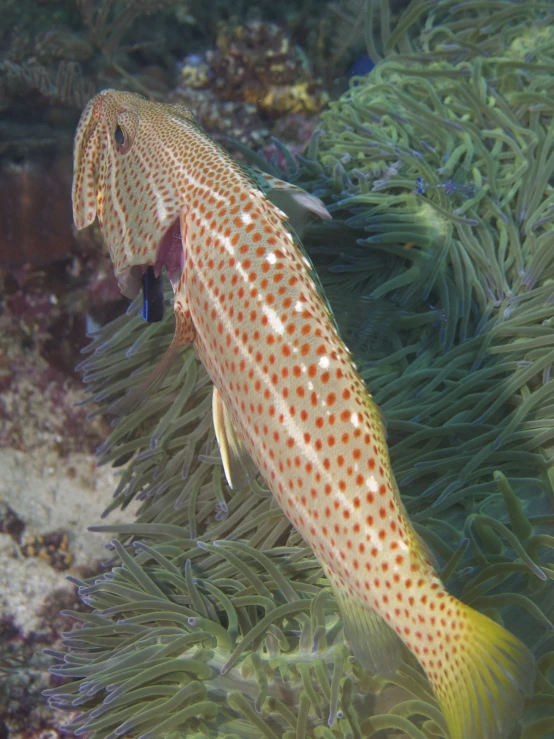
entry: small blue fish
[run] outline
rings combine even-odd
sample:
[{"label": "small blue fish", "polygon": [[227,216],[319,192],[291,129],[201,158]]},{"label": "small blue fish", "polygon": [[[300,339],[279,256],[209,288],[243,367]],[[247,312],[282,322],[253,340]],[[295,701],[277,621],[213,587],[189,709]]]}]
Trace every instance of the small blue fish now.
[{"label": "small blue fish", "polygon": [[163,281],[161,275],[156,276],[153,266],[148,266],[143,275],[142,285],[143,297],[143,307],[141,313],[141,317],[149,323],[158,322],[162,320],[164,313],[164,298]]},{"label": "small blue fish", "polygon": [[374,68],[374,63],[366,52],[362,52],[356,59],[350,67],[347,73],[349,79],[356,76],[362,76],[367,74]]}]

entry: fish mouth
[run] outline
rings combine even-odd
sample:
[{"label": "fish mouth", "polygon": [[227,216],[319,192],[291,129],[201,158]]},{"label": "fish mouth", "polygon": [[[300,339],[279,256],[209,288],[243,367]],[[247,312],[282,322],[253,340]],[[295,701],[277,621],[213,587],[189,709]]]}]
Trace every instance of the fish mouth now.
[{"label": "fish mouth", "polygon": [[177,287],[184,267],[184,252],[180,224],[180,217],[177,217],[167,230],[159,242],[154,259],[147,261],[140,265],[134,265],[123,269],[117,275],[118,284],[123,295],[128,298],[133,299],[138,295],[142,287],[144,274],[149,267],[153,267],[155,276],[159,277],[164,267],[174,291]]}]

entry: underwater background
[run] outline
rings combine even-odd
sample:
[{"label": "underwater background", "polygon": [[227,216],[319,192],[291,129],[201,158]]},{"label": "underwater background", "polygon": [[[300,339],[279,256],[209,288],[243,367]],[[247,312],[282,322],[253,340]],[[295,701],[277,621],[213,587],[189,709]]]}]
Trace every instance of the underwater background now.
[{"label": "underwater background", "polygon": [[[175,331],[171,309],[161,323],[144,323],[139,300],[128,306],[119,293],[96,225],[78,236],[72,228],[70,194],[72,136],[83,105],[96,92],[109,86],[192,107],[203,127],[238,157],[303,187],[323,199],[334,219],[309,227],[304,238],[344,338],[386,420],[393,468],[411,519],[439,562],[442,579],[453,594],[507,626],[533,650],[538,664],[536,684],[513,738],[554,738],[554,535],[552,439],[554,435],[554,3],[505,0],[373,0],[250,2],[159,0],[3,0],[0,34],[0,478],[0,685],[0,738],[50,736],[252,739],[447,738],[446,727],[424,675],[412,660],[389,680],[367,674],[348,651],[338,609],[317,561],[258,479],[247,491],[229,492],[212,429],[210,383],[192,348],[182,352],[163,383],[138,409],[118,417],[115,404],[152,371]],[[98,550],[82,548],[80,530],[89,526],[113,540],[101,565]],[[97,507],[66,519],[55,508],[89,496]],[[32,504],[48,493],[49,514]]]}]

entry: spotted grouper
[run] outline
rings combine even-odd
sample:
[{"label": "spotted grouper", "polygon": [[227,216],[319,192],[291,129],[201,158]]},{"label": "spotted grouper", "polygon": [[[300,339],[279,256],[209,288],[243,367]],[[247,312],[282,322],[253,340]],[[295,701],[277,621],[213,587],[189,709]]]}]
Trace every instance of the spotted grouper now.
[{"label": "spotted grouper", "polygon": [[179,347],[191,341],[214,384],[213,416],[226,474],[231,487],[243,485],[253,465],[261,474],[286,515],[317,556],[336,596],[353,652],[367,669],[386,676],[398,669],[406,646],[419,661],[435,693],[453,739],[506,739],[515,723],[525,694],[532,688],[535,668],[531,652],[506,629],[450,595],[441,583],[431,557],[408,518],[391,469],[383,419],[340,336],[311,264],[296,235],[307,216],[330,217],[319,199],[287,183],[241,166],[202,130],[191,111],[181,106],[150,102],[136,94],[107,90],[92,99],[82,114],[75,140],[73,197],[74,221],[80,230],[98,219],[123,294],[136,296],[147,268],[158,276],[164,266],[173,287],[177,332],[156,376],[161,374]]}]

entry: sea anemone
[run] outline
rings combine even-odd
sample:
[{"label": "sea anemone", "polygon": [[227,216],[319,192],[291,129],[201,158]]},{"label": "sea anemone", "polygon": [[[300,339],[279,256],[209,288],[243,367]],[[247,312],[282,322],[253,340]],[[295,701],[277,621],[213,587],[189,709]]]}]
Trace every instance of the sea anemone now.
[{"label": "sea anemone", "polygon": [[[383,36],[370,50],[385,57],[327,111],[306,158],[292,164],[289,177],[325,198],[335,219],[312,228],[305,237],[342,331],[355,352],[359,368],[387,420],[394,471],[412,520],[437,556],[444,581],[463,601],[489,614],[526,640],[537,656],[538,680],[522,716],[524,739],[547,737],[554,731],[554,591],[553,489],[554,382],[550,375],[554,357],[553,144],[551,9],[543,4],[419,0],[410,4],[393,29],[382,21]],[[209,379],[191,349],[185,349],[161,385],[140,406],[117,420],[100,453],[100,460],[125,466],[110,510],[138,497],[142,502],[136,524],[101,528],[118,533],[111,572],[78,584],[80,593],[93,612],[73,614],[83,627],[67,634],[54,673],[71,681],[49,692],[53,704],[79,713],[67,728],[95,739],[179,737],[313,737],[319,739],[374,736],[447,737],[445,724],[422,673],[410,660],[388,681],[366,674],[347,650],[338,611],[316,560],[258,480],[247,490],[231,493],[225,484],[211,426]],[[135,301],[128,314],[97,332],[84,367],[91,395],[104,413],[147,375],[171,340],[173,318],[145,327]]]},{"label": "sea anemone", "polygon": [[[82,600],[93,609],[93,613],[71,613],[84,627],[64,635],[68,653],[53,653],[62,664],[51,671],[72,681],[48,692],[53,706],[81,712],[64,728],[93,738],[194,736],[227,737],[335,737],[369,736],[382,729],[399,729],[416,738],[422,737],[420,724],[430,725],[435,736],[446,736],[444,722],[424,678],[412,662],[389,681],[367,675],[350,655],[344,643],[342,623],[318,563],[266,490],[255,481],[249,489],[231,495],[224,484],[220,459],[212,454],[214,441],[209,414],[210,399],[207,374],[188,348],[173,365],[162,387],[117,424],[100,451],[100,462],[123,463],[132,454],[132,462],[125,468],[112,507],[125,504],[136,495],[143,501],[136,524],[99,528],[118,532],[128,544],[112,543],[120,564],[104,575],[77,583]],[[89,348],[93,355],[84,362],[88,384],[101,408],[108,409],[128,388],[140,382],[153,360],[170,341],[174,322],[170,311],[164,321],[145,330],[136,301],[127,315],[100,330]]]}]

